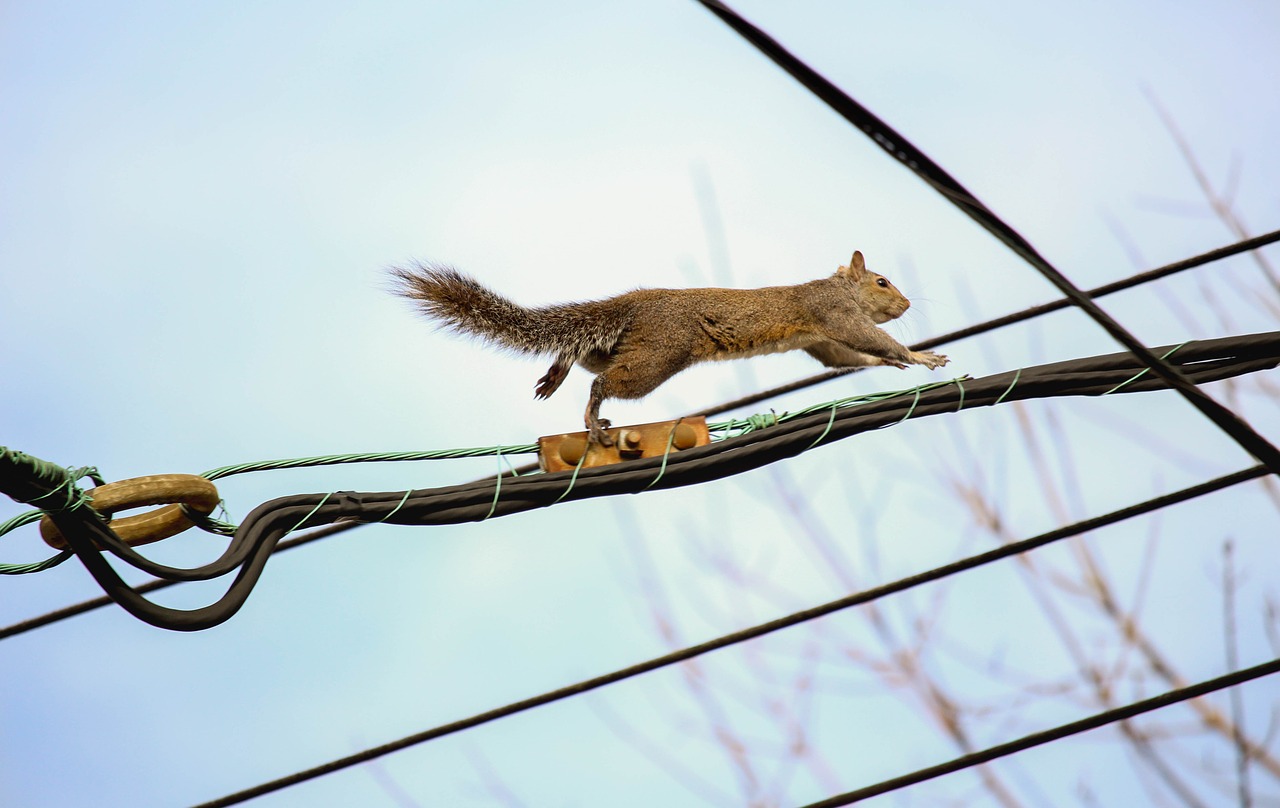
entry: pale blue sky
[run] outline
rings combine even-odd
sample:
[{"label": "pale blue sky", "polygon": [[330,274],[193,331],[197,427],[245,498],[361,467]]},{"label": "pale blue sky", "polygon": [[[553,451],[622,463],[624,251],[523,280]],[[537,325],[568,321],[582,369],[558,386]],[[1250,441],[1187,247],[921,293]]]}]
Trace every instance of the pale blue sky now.
[{"label": "pale blue sky", "polygon": [[[713,187],[735,286],[798,283],[830,272],[857,247],[917,303],[890,331],[907,342],[1052,298],[1049,285],[691,0],[643,3],[5,3],[0,6],[0,368],[0,443],[69,466],[96,464],[109,480],[289,456],[521,443],[578,426],[589,375],[577,370],[549,403],[530,396],[543,366],[438,334],[385,292],[384,267],[415,258],[453,263],[524,303],[602,296],[637,286],[703,285],[716,277],[696,189],[701,177]],[[0,780],[4,806],[188,805],[661,652],[624,522],[637,522],[689,642],[779,614],[780,602],[733,594],[688,547],[767,567],[806,606],[847,592],[801,555],[770,478],[761,473],[688,491],[566,506],[478,525],[426,529],[370,527],[273,560],[244,610],[226,625],[189,636],[154,630],[113,607],[0,643]],[[1206,207],[1147,94],[1160,98],[1218,184],[1237,171],[1236,208],[1258,233],[1280,223],[1280,113],[1274,100],[1280,8],[1274,2],[1011,4],[755,2],[735,7],[908,136],[1086,288],[1134,272],[1130,247],[1151,267],[1234,240]],[[385,771],[422,805],[495,804],[482,784],[488,766],[528,805],[681,805],[701,802],[601,717],[621,714],[697,767],[733,805],[734,777],[719,752],[663,712],[684,690],[670,672],[386,758]],[[939,464],[971,466],[995,487],[1018,536],[1057,523],[1035,488],[1008,410],[963,416],[977,456],[960,451],[943,425],[909,424],[789,462],[808,509],[859,552],[876,542],[883,570],[867,572],[863,584],[915,571],[984,546],[940,489]],[[1107,558],[1119,580],[1142,579],[1141,537],[1160,526],[1170,532],[1151,576],[1146,613],[1190,678],[1221,672],[1217,602],[1188,609],[1186,591],[1212,596],[1221,539],[1232,535],[1251,574],[1241,603],[1276,595],[1274,512],[1255,486],[1133,528],[1134,541]],[[1248,464],[1242,452],[1176,398],[1157,395],[1061,407],[1083,482],[1069,506],[1085,516]],[[1243,257],[1147,293],[1108,298],[1104,306],[1151,344],[1275,328],[1255,268]],[[954,755],[900,704],[863,688],[821,702],[822,730],[845,789]],[[1046,678],[1073,673],[1059,650],[1043,648],[1016,577],[978,572],[950,592],[949,630],[980,656],[998,653]],[[254,474],[219,485],[234,518],[274,495],[334,489],[386,490],[449,484],[493,472],[492,461]],[[1118,349],[1080,315],[1070,313],[947,348],[954,372],[976,375]],[[807,356],[784,356],[690,370],[643,402],[606,405],[615,423],[659,420],[815,371]],[[1052,796],[1087,777],[1108,805],[1145,796],[1103,738],[1020,757],[1017,771]],[[0,583],[4,625],[97,594],[84,569],[72,565]],[[351,770],[253,802],[264,807],[397,804],[369,771]],[[769,403],[779,410],[937,377],[920,369],[868,373]],[[1078,714],[1061,703],[980,736],[991,743]],[[155,546],[155,555],[195,563],[218,541],[201,533]],[[1275,402],[1249,394],[1238,405],[1272,440],[1280,440]],[[729,689],[753,667],[731,652],[706,662],[711,679]],[[831,785],[798,775],[779,800],[784,806],[826,797]],[[33,529],[4,538],[4,561],[43,557]],[[1245,664],[1269,656],[1257,613],[1247,613]],[[1115,437],[1140,425],[1171,443],[1149,451]],[[930,804],[929,794],[977,797],[961,777],[900,804]],[[1276,702],[1280,687],[1269,681],[1246,689],[1260,710]],[[196,586],[159,599],[192,606],[217,595]],[[1226,323],[1198,304],[1209,293],[1232,314]],[[1062,776],[1059,754],[1084,762]]]}]

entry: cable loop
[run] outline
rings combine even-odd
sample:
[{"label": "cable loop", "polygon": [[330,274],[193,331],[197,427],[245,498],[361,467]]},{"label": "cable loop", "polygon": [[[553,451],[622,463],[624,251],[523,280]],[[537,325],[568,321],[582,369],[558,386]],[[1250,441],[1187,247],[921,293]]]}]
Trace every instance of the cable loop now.
[{"label": "cable loop", "polygon": [[[216,487],[204,477],[182,474],[167,474],[134,478],[106,484],[84,492],[86,502],[99,514],[105,518],[118,511],[145,506],[158,505],[164,506],[146,513],[111,521],[111,530],[126,544],[134,546],[155,542],[180,533],[193,526],[178,503],[186,505],[191,511],[209,513],[221,502]],[[41,519],[40,532],[45,542],[56,549],[67,550],[67,541],[57,526],[47,515]]]}]

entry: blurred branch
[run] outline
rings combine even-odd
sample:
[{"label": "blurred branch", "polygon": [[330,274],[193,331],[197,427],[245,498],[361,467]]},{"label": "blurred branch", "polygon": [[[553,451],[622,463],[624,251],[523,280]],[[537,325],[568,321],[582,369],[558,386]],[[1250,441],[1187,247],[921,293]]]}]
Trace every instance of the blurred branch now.
[{"label": "blurred branch", "polygon": [[[975,748],[963,720],[963,711],[959,703],[922,665],[919,649],[909,647],[898,639],[878,603],[869,603],[858,611],[868,619],[882,643],[900,681],[916,693],[926,712],[962,752],[969,753]],[[846,591],[857,591],[858,583],[845,561],[834,549],[836,542],[825,526],[815,518],[813,510],[806,505],[792,484],[787,469],[775,466],[769,469],[771,488],[810,546],[825,563],[827,571],[835,577]],[[990,766],[978,766],[975,771],[988,793],[1003,806],[1018,806],[1022,804]]]},{"label": "blurred branch", "polygon": [[[1175,143],[1180,153],[1214,213],[1239,238],[1249,238],[1248,229],[1234,211],[1232,198],[1218,193],[1177,124],[1154,93],[1147,89],[1146,95]],[[1280,295],[1280,279],[1268,260],[1259,251],[1252,251],[1251,256],[1274,291]],[[1227,183],[1230,194],[1234,195],[1235,183],[1233,179]],[[1236,166],[1232,174],[1239,172]]]},{"label": "blurred branch", "polygon": [[[421,804],[413,798],[388,771],[380,760],[372,760],[363,764],[363,768],[374,780],[377,785],[398,808],[421,808]],[[357,743],[356,748],[363,748],[364,743]]]},{"label": "blurred branch", "polygon": [[481,784],[485,793],[499,804],[511,808],[526,808],[526,804],[506,783],[494,769],[486,757],[476,749],[469,749],[467,754],[470,762],[480,778]]},{"label": "blurred branch", "polygon": [[[1223,543],[1223,634],[1227,670],[1236,670],[1239,666],[1237,639],[1236,596],[1237,584],[1235,576],[1232,540],[1228,539]],[[1249,782],[1249,750],[1245,740],[1243,696],[1239,688],[1234,688],[1228,694],[1232,721],[1234,728],[1232,740],[1236,751],[1236,781],[1240,808],[1250,808],[1253,802]]]},{"label": "blurred branch", "polygon": [[645,734],[636,729],[619,715],[608,707],[606,700],[592,698],[590,702],[595,713],[614,734],[626,741],[668,775],[700,799],[709,804],[732,806],[741,805],[740,800],[718,788],[693,767],[687,764],[676,754],[651,741]]}]

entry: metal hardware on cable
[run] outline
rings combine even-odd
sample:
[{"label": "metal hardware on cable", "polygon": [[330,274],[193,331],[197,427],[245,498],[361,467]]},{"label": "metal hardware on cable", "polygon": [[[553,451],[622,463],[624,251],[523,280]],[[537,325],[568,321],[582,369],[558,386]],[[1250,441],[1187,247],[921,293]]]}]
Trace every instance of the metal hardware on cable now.
[{"label": "metal hardware on cable", "polygon": [[[176,535],[193,526],[193,522],[185,515],[182,505],[201,515],[208,515],[219,505],[220,498],[215,486],[207,478],[186,474],[161,474],[116,481],[84,491],[88,503],[100,516],[108,517],[119,511],[140,507],[159,505],[163,506],[153,511],[110,521],[111,530],[128,545],[135,546],[151,543]],[[50,516],[46,514],[40,521],[40,532],[45,542],[55,549],[64,550],[69,546]]]},{"label": "metal hardware on cable", "polygon": [[[1169,388],[1156,374],[1134,377],[1145,366],[1128,352],[1030,367],[975,380],[959,379],[904,391],[832,402],[799,413],[778,415],[776,426],[746,431],[717,442],[609,466],[582,468],[585,455],[572,471],[504,478],[500,491],[489,481],[406,492],[342,492],[281,497],[262,504],[236,529],[226,550],[213,562],[191,569],[169,567],[147,559],[119,538],[99,516],[82,503],[65,473],[42,477],[36,465],[0,461],[0,490],[58,501],[50,516],[84,565],[112,599],[136,617],[159,627],[188,631],[206,629],[230,618],[244,603],[276,545],[292,531],[346,520],[412,525],[435,525],[484,520],[575,500],[692,485],[751,470],[860,433],[933,415],[956,413],[962,396],[967,410],[1000,402],[1059,396],[1125,395]],[[1197,385],[1280,366],[1280,332],[1261,334],[1185,343],[1171,357]],[[236,577],[224,595],[211,605],[186,611],[150,603],[139,590],[126,584],[102,556],[99,547],[150,575],[173,581],[208,580],[234,571]],[[708,427],[725,433],[754,426],[746,420]],[[38,477],[39,484],[11,472],[17,469]]]},{"label": "metal hardware on cable", "polygon": [[614,440],[614,445],[607,447],[589,442],[585,431],[540,437],[538,441],[539,461],[541,469],[549,472],[569,470],[580,466],[586,468],[612,464],[644,457],[658,457],[670,452],[706,445],[712,441],[705,417],[695,416],[676,420],[611,428],[606,430]]}]

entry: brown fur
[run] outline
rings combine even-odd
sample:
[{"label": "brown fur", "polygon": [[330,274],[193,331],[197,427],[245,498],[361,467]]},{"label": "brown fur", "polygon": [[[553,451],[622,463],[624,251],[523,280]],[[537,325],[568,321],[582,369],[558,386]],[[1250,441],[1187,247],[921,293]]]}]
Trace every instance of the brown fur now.
[{"label": "brown fur", "polygon": [[746,290],[711,288],[685,289],[640,289],[604,300],[531,308],[519,306],[451,268],[424,266],[392,270],[399,293],[418,302],[424,314],[453,329],[520,352],[556,356],[553,364],[537,383],[535,395],[543,399],[554,393],[575,363],[596,374],[584,418],[592,440],[611,444],[598,410],[605,399],[639,399],[691,364],[802,350],[830,367],[921,364],[932,369],[947,364],[946,356],[909,350],[875,325],[900,317],[911,303],[883,276],[867,270],[861,252],[855,252],[849,265],[840,267],[833,276],[797,285]]}]

